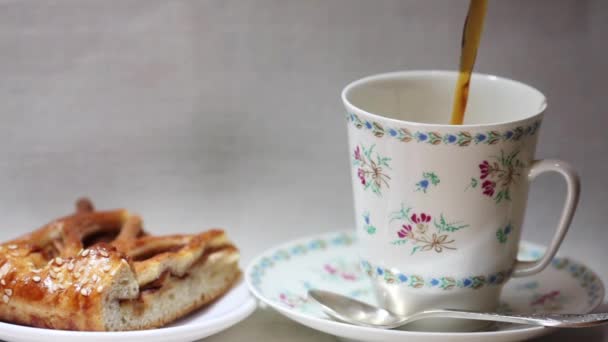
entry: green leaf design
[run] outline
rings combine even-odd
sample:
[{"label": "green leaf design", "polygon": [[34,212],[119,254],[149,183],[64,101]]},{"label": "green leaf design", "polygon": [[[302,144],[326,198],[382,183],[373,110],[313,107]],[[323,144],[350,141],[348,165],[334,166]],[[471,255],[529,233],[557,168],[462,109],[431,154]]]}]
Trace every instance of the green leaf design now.
[{"label": "green leaf design", "polygon": [[500,229],[496,232],[496,236],[499,242],[503,244],[506,243],[507,239],[507,237],[502,229]]},{"label": "green leaf design", "polygon": [[404,220],[408,222],[408,223],[412,223],[411,219],[410,218],[410,212],[412,209],[411,207],[405,208],[404,204],[402,202],[401,204],[401,209],[398,211],[391,213],[391,218],[389,222],[392,222],[396,220]]},{"label": "green leaf design", "polygon": [[385,133],[384,129],[381,124],[377,123],[378,122],[373,122],[372,125],[372,131],[374,135],[375,136],[379,138],[383,137]]},{"label": "green leaf design", "polygon": [[487,133],[487,138],[486,142],[491,145],[496,144],[500,139],[501,134],[497,131],[491,131]]},{"label": "green leaf design", "polygon": [[353,114],[353,122],[356,128],[361,129],[363,127],[363,123],[362,122],[356,114]]},{"label": "green leaf design", "polygon": [[437,145],[441,143],[442,139],[442,137],[440,133],[436,132],[429,132],[428,135],[428,142],[433,145]]},{"label": "green leaf design", "polygon": [[524,131],[523,127],[516,127],[513,132],[514,132],[513,137],[512,135],[512,140],[516,141],[520,139],[523,135]]},{"label": "green leaf design", "polygon": [[481,287],[485,284],[485,277],[483,276],[474,276],[476,277],[472,277],[472,282],[473,282],[471,286],[473,289],[477,289]]},{"label": "green leaf design", "polygon": [[436,186],[437,185],[440,183],[440,180],[438,176],[433,172],[424,172],[423,174],[423,178],[428,179],[431,184]]},{"label": "green leaf design", "polygon": [[409,286],[412,287],[416,288],[420,288],[424,286],[424,281],[422,277],[416,275],[412,275],[410,278],[410,282]]},{"label": "green leaf design", "polygon": [[457,142],[459,146],[467,146],[471,144],[472,138],[471,134],[467,132],[459,132],[457,135],[458,139]]},{"label": "green leaf design", "polygon": [[411,132],[407,129],[406,128],[402,128],[398,130],[400,136],[400,140],[403,142],[408,142],[412,140],[412,136]]},{"label": "green leaf design", "polygon": [[392,271],[385,269],[384,272],[384,278],[386,282],[390,284],[395,283],[396,280],[394,275],[392,272]]},{"label": "green leaf design", "polygon": [[438,222],[435,218],[434,225],[440,233],[441,232],[454,232],[464,228],[466,228],[470,226],[467,224],[461,224],[457,222],[447,222],[447,221],[443,215],[444,214],[440,214],[440,217]]},{"label": "green leaf design", "polygon": [[440,288],[446,290],[454,288],[456,285],[456,281],[454,278],[450,277],[442,277],[441,279],[441,283]]}]

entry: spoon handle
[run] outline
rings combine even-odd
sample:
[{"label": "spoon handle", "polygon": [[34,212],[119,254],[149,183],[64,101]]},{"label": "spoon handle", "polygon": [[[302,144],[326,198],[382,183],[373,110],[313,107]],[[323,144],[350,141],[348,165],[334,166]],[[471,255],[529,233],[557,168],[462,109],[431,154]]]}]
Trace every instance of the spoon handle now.
[{"label": "spoon handle", "polygon": [[420,319],[433,317],[452,318],[483,320],[523,324],[528,324],[552,327],[575,328],[588,327],[608,323],[608,313],[574,314],[563,314],[543,313],[521,314],[485,313],[461,310],[442,309],[440,310],[429,310],[420,312],[409,317],[408,321],[411,321]]}]

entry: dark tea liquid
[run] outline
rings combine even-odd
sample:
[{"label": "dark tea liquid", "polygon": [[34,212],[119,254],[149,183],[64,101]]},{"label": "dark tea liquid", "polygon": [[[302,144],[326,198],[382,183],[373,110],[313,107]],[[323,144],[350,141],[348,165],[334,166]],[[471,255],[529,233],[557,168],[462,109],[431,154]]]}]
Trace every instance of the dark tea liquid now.
[{"label": "dark tea liquid", "polygon": [[471,0],[470,3],[462,34],[459,75],[456,86],[451,120],[450,124],[455,125],[459,125],[463,124],[468,97],[470,80],[474,65],[481,36],[487,5],[487,0]]}]

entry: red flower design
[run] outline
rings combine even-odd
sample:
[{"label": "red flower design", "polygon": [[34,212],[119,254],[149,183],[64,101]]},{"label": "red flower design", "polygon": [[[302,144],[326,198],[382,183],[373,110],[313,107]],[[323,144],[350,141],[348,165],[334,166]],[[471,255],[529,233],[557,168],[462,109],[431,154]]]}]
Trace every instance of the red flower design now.
[{"label": "red flower design", "polygon": [[357,160],[361,160],[360,148],[361,147],[357,146],[354,152],[354,158]]},{"label": "red flower design", "polygon": [[357,172],[357,174],[361,182],[361,184],[366,185],[365,174],[363,170],[364,169],[359,168]]},{"label": "red flower design", "polygon": [[402,225],[403,228],[397,233],[400,239],[401,238],[406,238],[412,235],[412,229],[411,225],[404,225],[406,224]]},{"label": "red flower design", "polygon": [[492,181],[488,180],[485,180],[482,184],[483,190],[483,194],[488,196],[491,197],[494,195],[496,183]]},{"label": "red flower design", "polygon": [[417,224],[430,222],[431,218],[431,216],[424,213],[421,213],[419,217],[416,213],[411,216],[411,220]]},{"label": "red flower design", "polygon": [[479,166],[481,174],[480,177],[481,179],[485,179],[489,174],[490,170],[490,165],[488,161],[483,161]]}]

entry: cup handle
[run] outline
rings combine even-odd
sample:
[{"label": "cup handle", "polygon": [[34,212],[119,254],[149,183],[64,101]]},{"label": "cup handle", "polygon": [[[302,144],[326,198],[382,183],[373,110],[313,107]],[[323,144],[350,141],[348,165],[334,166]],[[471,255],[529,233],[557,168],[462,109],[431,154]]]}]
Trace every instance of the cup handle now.
[{"label": "cup handle", "polygon": [[541,258],[535,261],[523,261],[517,260],[512,275],[514,277],[521,277],[531,275],[542,271],[552,260],[560,246],[570,226],[578,202],[580,190],[580,181],[577,173],[570,164],[560,160],[548,159],[534,161],[529,169],[528,180],[530,183],[539,175],[546,172],[556,172],[562,175],[566,181],[567,191],[564,205],[557,227],[556,231],[550,244]]}]

